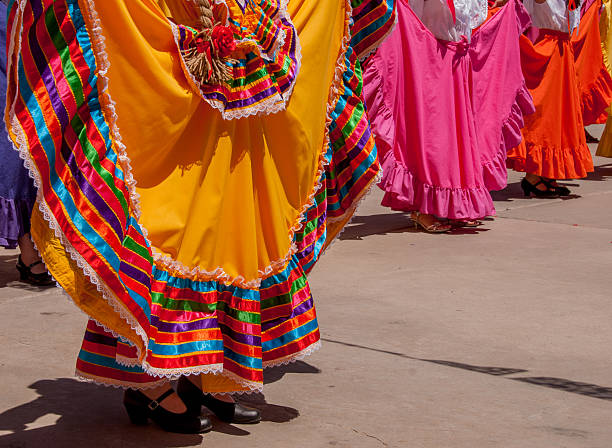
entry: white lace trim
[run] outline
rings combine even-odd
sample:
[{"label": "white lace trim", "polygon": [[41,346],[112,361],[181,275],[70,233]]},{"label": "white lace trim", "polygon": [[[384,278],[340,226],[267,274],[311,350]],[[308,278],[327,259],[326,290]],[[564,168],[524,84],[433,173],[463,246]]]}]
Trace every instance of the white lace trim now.
[{"label": "white lace trim", "polygon": [[[144,372],[149,375],[162,378],[158,381],[143,383],[135,383],[100,377],[90,375],[77,369],[75,373],[78,379],[87,382],[92,382],[99,385],[110,386],[117,388],[124,388],[149,389],[160,386],[181,376],[188,375],[211,374],[224,376],[235,382],[245,389],[244,390],[224,392],[214,392],[215,394],[224,395],[237,395],[257,393],[262,393],[264,384],[258,382],[248,381],[229,371],[221,369],[213,370],[209,370],[195,371],[191,369],[187,372],[171,376],[161,375],[153,375],[148,371]],[[320,349],[322,345],[320,339],[303,350],[292,355],[272,361],[263,362],[263,369],[271,368],[290,364],[304,359]],[[131,367],[139,365],[131,360],[124,363],[119,362],[120,357],[115,358],[119,364]]]},{"label": "white lace trim", "polygon": [[229,285],[235,285],[245,289],[257,289],[261,283],[261,278],[248,281],[242,276],[232,277],[225,272],[223,268],[219,267],[212,271],[208,271],[200,267],[189,267],[181,262],[173,259],[171,257],[160,252],[154,246],[150,245],[152,250],[154,260],[156,265],[172,272],[178,272],[181,276],[192,280],[205,281],[215,281]]},{"label": "white lace trim", "polygon": [[224,371],[219,374],[226,377],[238,384],[245,389],[243,390],[224,392],[214,392],[223,395],[241,395],[255,393],[259,393],[263,392],[263,382],[256,382],[248,381],[233,373],[229,371]]},{"label": "white lace trim", "polygon": [[264,362],[263,365],[264,368],[270,368],[289,364],[304,359],[320,349],[322,345],[320,339],[303,350],[294,354],[281,358]]},{"label": "white lace trim", "polygon": [[144,371],[149,375],[155,377],[176,379],[181,376],[186,376],[204,374],[219,374],[223,372],[223,364],[213,364],[190,367],[169,369],[164,369],[152,367],[146,360],[141,366]]},{"label": "white lace trim", "polygon": [[122,366],[129,367],[139,367],[141,364],[138,360],[137,358],[127,357],[121,355],[115,354],[115,359],[116,363]]},{"label": "white lace trim", "polygon": [[161,386],[172,380],[165,378],[154,382],[140,383],[135,383],[116,380],[109,378],[104,378],[90,375],[77,369],[75,372],[75,376],[78,381],[86,383],[92,383],[100,386],[111,387],[119,389],[138,389],[142,390],[151,389]]}]

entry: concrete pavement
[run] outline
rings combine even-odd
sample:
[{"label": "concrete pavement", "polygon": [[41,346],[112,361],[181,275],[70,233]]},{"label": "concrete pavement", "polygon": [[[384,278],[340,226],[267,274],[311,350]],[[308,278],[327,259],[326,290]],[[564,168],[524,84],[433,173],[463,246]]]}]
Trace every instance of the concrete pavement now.
[{"label": "concrete pavement", "polygon": [[612,206],[612,159],[598,159],[596,172],[586,180],[568,182],[576,195],[568,199],[524,199],[518,185],[521,176],[510,172],[510,187],[495,194],[498,217],[480,228],[433,236],[411,229],[408,216],[379,207],[381,193],[377,190],[364,201],[356,218],[318,264],[310,279],[318,310],[324,344],[321,351],[301,362],[268,371],[265,394],[246,398],[263,411],[264,422],[255,426],[216,424],[214,432],[200,436],[169,435],[154,427],[132,428],[120,405],[121,391],[78,382],[71,377],[86,318],[57,290],[39,290],[19,283],[14,268],[16,251],[0,251],[0,385],[0,447],[22,448],[53,447],[262,447],[557,448],[612,448]]}]

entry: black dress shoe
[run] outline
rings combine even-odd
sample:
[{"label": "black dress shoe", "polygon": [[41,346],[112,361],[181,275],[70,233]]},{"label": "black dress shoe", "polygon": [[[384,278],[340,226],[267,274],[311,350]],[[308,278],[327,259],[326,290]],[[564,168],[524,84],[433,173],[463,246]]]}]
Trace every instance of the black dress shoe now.
[{"label": "black dress shoe", "polygon": [[43,262],[39,260],[29,265],[25,265],[20,254],[18,260],[16,267],[20,275],[20,280],[35,286],[46,287],[55,286],[56,283],[52,276],[47,272],[39,273],[33,273],[32,268],[40,264],[43,264]]},{"label": "black dress shoe", "polygon": [[556,181],[551,179],[542,179],[542,181],[547,187],[549,189],[556,192],[559,196],[568,196],[571,194],[571,190],[569,188],[555,184]]},{"label": "black dress shoe", "polygon": [[161,402],[174,392],[171,388],[155,400],[151,400],[140,391],[132,389],[127,389],[124,394],[124,398],[123,402],[131,422],[136,425],[146,425],[149,419],[150,419],[163,429],[168,432],[188,434],[196,434],[206,432],[212,430],[212,424],[209,419],[190,412],[189,410],[181,414],[174,413],[167,410],[161,406]]},{"label": "black dress shoe", "polygon": [[221,420],[228,423],[249,424],[257,423],[261,421],[261,415],[259,410],[247,407],[235,402],[227,402],[217,399],[210,394],[206,394],[183,375],[178,381],[177,392],[191,413],[199,413],[203,404]]},{"label": "black dress shoe", "polygon": [[[520,185],[526,197],[530,197],[532,194],[540,198],[556,198],[560,195],[558,192],[550,188],[550,186],[541,178],[536,184],[532,184],[525,178],[523,178]],[[536,187],[541,184],[545,185],[548,188],[545,190],[541,190]]]}]

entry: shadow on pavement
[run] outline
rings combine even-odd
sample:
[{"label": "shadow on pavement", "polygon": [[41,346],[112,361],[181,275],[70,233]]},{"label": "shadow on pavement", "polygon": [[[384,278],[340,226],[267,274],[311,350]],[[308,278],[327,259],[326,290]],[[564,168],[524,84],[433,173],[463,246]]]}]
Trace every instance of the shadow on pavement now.
[{"label": "shadow on pavement", "polygon": [[472,235],[481,233],[486,232],[487,232],[491,229],[484,227],[479,226],[481,227],[458,227],[454,228],[447,233],[447,234],[452,235]]},{"label": "shadow on pavement", "polygon": [[262,393],[254,393],[245,396],[239,399],[240,401],[248,406],[259,409],[261,412],[262,421],[265,421],[277,423],[286,423],[298,417],[300,414],[298,410],[294,408],[272,404],[268,403]]},{"label": "shadow on pavement", "polygon": [[514,378],[514,380],[523,382],[535,385],[547,387],[600,399],[608,400],[612,400],[612,388],[606,387],[559,378],[545,377],[529,377],[527,378]]},{"label": "shadow on pavement", "polygon": [[15,267],[17,262],[18,256],[16,255],[0,255],[0,287],[5,287],[11,282],[17,282],[19,279],[19,275]]},{"label": "shadow on pavement", "polygon": [[416,231],[412,222],[408,214],[398,213],[381,213],[373,215],[363,215],[355,216],[349,225],[343,231],[339,237],[340,240],[361,240],[365,237],[375,235],[384,235],[390,233],[394,233]]},{"label": "shadow on pavement", "polygon": [[449,361],[440,360],[424,359],[418,359],[421,361],[462,369],[495,376],[502,376],[514,374],[527,372],[527,370],[522,369],[518,369],[499,367],[493,367],[477,366],[461,363]]},{"label": "shadow on pavement", "polygon": [[[263,393],[252,393],[238,396],[238,400],[248,406],[260,410],[263,422],[286,423],[296,418],[300,415],[299,411],[295,408],[268,403]],[[289,364],[270,368],[264,371],[264,383],[269,384],[281,380],[286,374],[293,373],[299,373],[316,374],[321,372],[319,369],[302,361],[297,361]],[[209,415],[213,422],[213,431],[235,436],[246,436],[251,433],[245,429],[250,425],[238,427],[221,421],[204,408],[204,413]]]},{"label": "shadow on pavement", "polygon": [[[206,435],[187,435],[166,433],[151,423],[145,427],[138,427],[130,424],[122,405],[122,390],[100,386],[68,378],[39,380],[28,387],[40,396],[29,402],[6,411],[0,414],[0,448],[25,448],[85,446],[91,448],[119,446],[123,448],[160,448],[187,447],[201,444]],[[268,403],[262,393],[241,396],[239,400],[250,406],[260,409],[263,421],[279,423],[289,422],[299,416],[299,411],[293,408]],[[266,383],[273,383],[290,373],[300,373],[315,374],[320,373],[319,369],[304,362],[298,361],[288,365],[266,369]],[[213,417],[214,431],[236,436],[243,436],[251,434],[247,430],[225,423]]]},{"label": "shadow on pavement", "polygon": [[[240,401],[261,411],[262,421],[278,423],[286,423],[296,418],[300,415],[298,410],[290,407],[272,404],[268,403],[263,393],[253,393],[242,396]],[[279,381],[287,374],[291,374],[295,373],[302,374],[319,374],[321,370],[303,361],[297,361],[289,364],[269,368],[264,370],[264,384],[270,384]]]},{"label": "shadow on pavement", "polygon": [[[568,200],[577,199],[581,197],[580,195],[573,193],[568,196],[561,197],[547,198],[526,197],[524,194],[519,182],[509,184],[505,189],[498,191],[492,191],[491,196],[494,202],[511,202],[517,199],[522,199],[536,201],[540,201],[543,205],[548,201],[561,199],[562,200]],[[579,187],[579,184],[566,181],[558,181],[558,185],[570,188]]]},{"label": "shadow on pavement", "polygon": [[317,374],[321,372],[320,369],[303,361],[296,361],[289,364],[266,368],[264,371],[264,384],[268,384],[276,382],[283,378],[287,373],[298,373]]},{"label": "shadow on pavement", "polygon": [[[408,213],[392,213],[360,216],[356,216],[344,230],[338,239],[343,240],[361,240],[365,237],[376,235],[384,235],[392,233],[420,233],[425,231],[419,228],[415,228],[412,220],[410,218]],[[446,233],[438,235],[455,235],[476,234],[488,231],[486,227],[475,227],[471,228],[465,227],[457,227]]]},{"label": "shadow on pavement", "polygon": [[[612,388],[593,384],[574,381],[561,378],[549,377],[521,377],[517,378],[508,378],[508,379],[534,385],[551,388],[567,392],[588,396],[594,398],[612,401]],[[324,338],[322,338],[323,341],[360,349],[401,357],[407,359],[437,364],[469,371],[496,376],[503,376],[529,372],[528,370],[522,369],[499,367],[478,366],[451,361],[427,359],[414,357],[401,353],[380,349]]]},{"label": "shadow on pavement", "polygon": [[583,180],[598,181],[606,181],[607,179],[612,177],[612,164],[607,164],[594,167],[594,172],[590,173],[588,177]]},{"label": "shadow on pavement", "polygon": [[41,380],[28,387],[41,396],[32,401],[8,410],[0,414],[0,447],[5,448],[25,448],[85,446],[95,448],[119,446],[129,448],[134,447],[167,448],[199,445],[203,438],[199,435],[187,435],[166,433],[152,424],[145,427],[139,427],[131,425],[122,407],[122,391],[66,378],[50,380]]},{"label": "shadow on pavement", "polygon": [[[526,199],[520,185],[520,181],[518,182],[510,183],[505,189],[498,191],[492,191],[491,194],[493,200],[498,202],[511,201],[515,199]],[[594,171],[585,178],[579,180],[584,181],[605,181],[609,178],[612,178],[612,164],[594,166]],[[565,181],[558,181],[559,185],[565,186],[571,189],[573,187],[579,187],[579,183],[572,183],[570,179]],[[559,199],[566,200],[580,198],[581,196],[577,194],[572,194],[572,195]],[[536,200],[546,201],[548,198],[530,198]]]},{"label": "shadow on pavement", "polygon": [[509,183],[505,189],[497,191],[491,191],[490,193],[493,200],[495,202],[513,201],[514,199],[525,198],[523,191],[520,186],[520,180],[519,182]]}]

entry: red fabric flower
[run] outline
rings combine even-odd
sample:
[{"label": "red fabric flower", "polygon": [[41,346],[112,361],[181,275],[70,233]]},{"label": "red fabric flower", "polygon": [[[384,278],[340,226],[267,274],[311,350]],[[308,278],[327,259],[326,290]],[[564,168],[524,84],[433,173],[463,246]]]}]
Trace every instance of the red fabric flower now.
[{"label": "red fabric flower", "polygon": [[223,58],[228,57],[236,48],[236,43],[234,39],[232,31],[228,27],[222,26],[214,26],[212,33],[211,38],[218,55]]}]

